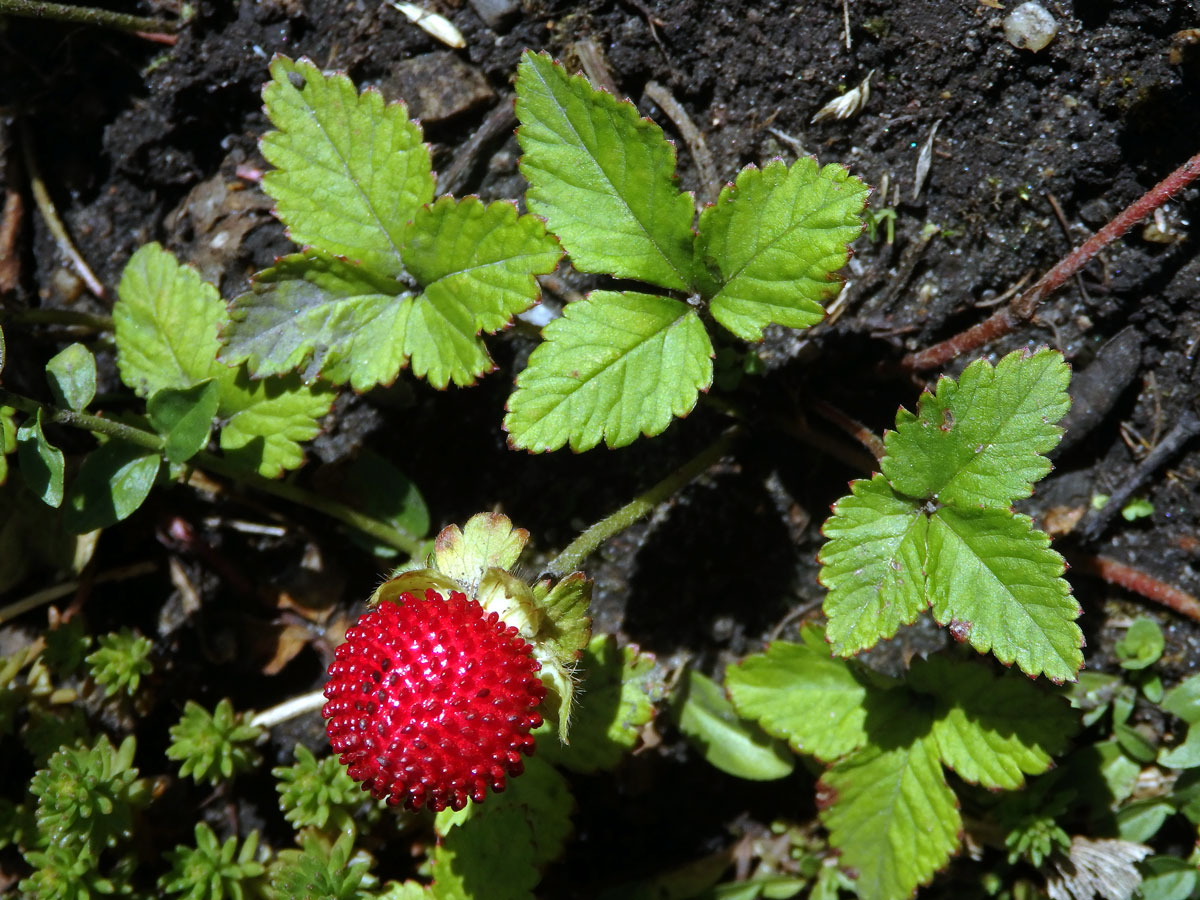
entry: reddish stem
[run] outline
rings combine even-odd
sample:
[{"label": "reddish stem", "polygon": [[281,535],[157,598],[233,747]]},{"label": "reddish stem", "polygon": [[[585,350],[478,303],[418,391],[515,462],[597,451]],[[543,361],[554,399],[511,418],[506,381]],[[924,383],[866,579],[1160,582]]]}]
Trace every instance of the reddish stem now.
[{"label": "reddish stem", "polygon": [[939,367],[955,357],[978,348],[1013,330],[1031,317],[1040,303],[1091,260],[1101,250],[1149,215],[1200,175],[1200,152],[1174,171],[1126,208],[1095,234],[1065,257],[1032,286],[986,320],[946,340],[904,358],[901,364],[911,370],[925,370]]},{"label": "reddish stem", "polygon": [[1115,584],[1194,620],[1200,621],[1200,602],[1195,597],[1136,568],[1104,556],[1097,555],[1071,554],[1072,567],[1101,578],[1110,584]]}]

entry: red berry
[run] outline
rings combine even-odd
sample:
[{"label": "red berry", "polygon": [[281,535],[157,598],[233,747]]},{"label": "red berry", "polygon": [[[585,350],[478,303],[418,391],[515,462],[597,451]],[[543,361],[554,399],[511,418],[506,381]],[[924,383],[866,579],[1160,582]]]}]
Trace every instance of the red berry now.
[{"label": "red berry", "polygon": [[323,709],[330,741],[351,776],[375,797],[416,809],[424,805],[435,811],[464,808],[468,798],[483,802],[488,787],[501,792],[507,776],[523,772],[522,754],[531,755],[536,742],[529,732],[543,722],[536,709],[546,695],[530,645],[493,613],[485,614],[479,603],[453,591],[447,600],[430,588],[421,600],[405,592],[398,603],[384,602],[360,618],[337,649],[324,693],[328,700]]}]

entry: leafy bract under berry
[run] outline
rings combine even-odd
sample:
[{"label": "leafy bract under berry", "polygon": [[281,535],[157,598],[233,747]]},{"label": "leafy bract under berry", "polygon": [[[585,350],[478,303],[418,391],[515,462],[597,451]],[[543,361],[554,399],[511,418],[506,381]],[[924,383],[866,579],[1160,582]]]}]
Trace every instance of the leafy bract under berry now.
[{"label": "leafy bract under berry", "polygon": [[330,667],[324,711],[331,744],[352,776],[376,797],[414,809],[424,805],[435,811],[463,808],[469,799],[482,803],[489,787],[498,792],[505,789],[506,778],[523,772],[523,755],[531,755],[536,742],[530,732],[543,722],[537,708],[546,695],[530,645],[494,613],[486,615],[479,603],[456,591],[447,597],[429,588],[421,599],[408,593],[365,614],[348,632]]}]

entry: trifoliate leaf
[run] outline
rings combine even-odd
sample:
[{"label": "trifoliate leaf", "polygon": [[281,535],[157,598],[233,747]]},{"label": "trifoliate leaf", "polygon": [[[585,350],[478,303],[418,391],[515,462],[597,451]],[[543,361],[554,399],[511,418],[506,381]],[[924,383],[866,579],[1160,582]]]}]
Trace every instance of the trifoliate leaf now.
[{"label": "trifoliate leaf", "polygon": [[560,238],[577,270],[637,279],[669,289],[692,290],[693,199],[675,187],[675,152],[657,125],[640,117],[634,105],[592,88],[582,76],[570,76],[547,56],[525,52],[518,68],[516,114],[521,124],[516,135],[524,152],[520,169],[530,184],[526,199],[531,211],[546,218],[551,231]]},{"label": "trifoliate leaf", "polygon": [[562,253],[556,240],[548,234],[542,221],[531,215],[518,216],[515,205],[504,200],[485,205],[475,196],[458,201],[444,197],[418,211],[404,233],[403,258],[407,270],[425,289],[425,296],[437,306],[461,305],[471,311],[477,330],[491,333],[507,326],[515,314],[525,311],[536,301],[541,291],[533,275],[552,273]]},{"label": "trifoliate leaf", "polygon": [[27,486],[47,505],[57,508],[61,505],[64,493],[65,458],[61,450],[51,444],[44,435],[42,424],[42,411],[39,407],[36,415],[16,431],[17,456],[21,475]]},{"label": "trifoliate leaf", "polygon": [[226,454],[269,478],[304,462],[299,442],[311,439],[320,431],[316,420],[328,412],[333,396],[325,386],[303,386],[295,376],[251,382],[244,368],[233,369],[217,360],[219,330],[229,319],[215,288],[203,281],[195,270],[178,264],[171,254],[154,242],[139,249],[127,264],[118,289],[120,298],[112,310],[121,379],[141,396],[149,397],[164,389],[187,389],[212,378],[219,390],[218,416],[224,421],[219,443]]},{"label": "trifoliate leaf", "polygon": [[512,446],[537,452],[556,449],[569,442],[572,450],[588,450],[603,441],[611,448],[626,446],[642,434],[650,436],[663,432],[673,416],[684,416],[694,407],[700,390],[707,390],[712,380],[712,345],[697,312],[682,301],[639,293],[596,291],[584,300],[567,306],[562,316],[544,328],[545,341],[532,352],[528,367],[518,376],[505,421]]},{"label": "trifoliate leaf", "polygon": [[277,213],[294,241],[367,266],[382,274],[398,275],[402,267],[400,251],[403,229],[419,208],[433,199],[434,185],[429,154],[419,127],[408,119],[404,104],[387,104],[375,89],[358,93],[346,75],[325,76],[310,61],[275,57],[270,66],[272,78],[263,91],[267,114],[277,130],[264,135],[260,144],[263,155],[277,170],[265,174],[262,188],[276,200]]},{"label": "trifoliate leaf", "polygon": [[872,685],[856,666],[831,657],[818,629],[805,629],[803,644],[780,641],[773,642],[764,653],[752,655],[726,669],[725,685],[735,708],[741,716],[758,722],[768,734],[787,741],[793,750],[814,755],[825,761],[833,761],[867,743],[868,698],[883,692]]},{"label": "trifoliate leaf", "polygon": [[826,635],[836,653],[850,655],[874,645],[879,639],[893,637],[900,625],[912,623],[927,604],[924,567],[928,519],[913,501],[897,495],[878,473],[871,479],[852,482],[851,493],[837,501],[822,530],[827,540],[819,552],[821,583],[830,589],[823,606],[829,619]]},{"label": "trifoliate leaf", "polygon": [[955,796],[946,783],[934,740],[911,733],[907,740],[898,738],[887,750],[870,746],[837,763],[822,776],[817,789],[822,822],[830,830],[830,844],[840,852],[839,864],[855,875],[855,893],[863,900],[906,900],[920,884],[928,883],[936,871],[944,867],[959,845],[958,834],[962,827]]},{"label": "trifoliate leaf", "polygon": [[1082,633],[1075,621],[1081,611],[1062,575],[1066,567],[1060,555],[1049,548],[1050,537],[1033,528],[1030,518],[997,509],[958,509],[945,506],[930,518],[926,564],[927,589],[933,615],[940,624],[949,625],[979,652],[992,652],[1003,664],[1015,663],[1030,676],[1042,674],[1057,682],[1073,679],[1082,664]]},{"label": "trifoliate leaf", "polygon": [[472,818],[460,826],[449,829],[432,854],[433,882],[430,895],[441,900],[532,900],[532,889],[538,882],[531,826],[521,808],[505,807],[488,814]]},{"label": "trifoliate leaf", "polygon": [[558,740],[556,723],[548,721],[539,744],[539,755],[549,761],[577,772],[588,773],[614,768],[625,754],[637,744],[643,726],[653,718],[654,709],[651,699],[649,677],[654,667],[654,657],[631,646],[620,648],[612,635],[598,635],[591,640],[580,662],[582,700],[577,706],[570,729],[571,744],[564,745]]},{"label": "trifoliate leaf", "polygon": [[716,203],[701,214],[696,249],[697,260],[721,287],[711,299],[712,316],[741,339],[753,341],[761,340],[764,326],[771,323],[798,328],[809,327],[824,318],[823,301],[835,295],[840,287],[830,276],[845,265],[849,256],[848,244],[862,231],[861,213],[869,193],[867,187],[837,163],[820,168],[813,157],[805,157],[788,166],[780,160],[771,161],[761,171],[750,166],[739,173],[735,183],[724,187]]},{"label": "trifoliate leaf", "polygon": [[1017,499],[1030,496],[1033,484],[1050,472],[1051,464],[1044,455],[1057,445],[1063,431],[1056,425],[1070,406],[1067,388],[1071,372],[1059,352],[1043,349],[1031,355],[1020,351],[1008,354],[994,367],[982,358],[968,365],[957,382],[945,377],[939,379],[935,392],[922,394],[916,415],[902,409],[897,416],[897,428],[885,436],[886,455],[881,462],[881,470],[895,489],[904,495],[964,507],[1006,508]]},{"label": "trifoliate leaf", "polygon": [[986,666],[970,661],[956,661],[940,656],[915,661],[907,679],[911,689],[936,696],[932,736],[942,761],[966,781],[991,789],[1016,789],[1025,783],[1024,775],[1040,774],[1049,768],[1053,758],[1065,752],[1069,739],[1078,727],[1078,719],[1065,697],[1039,689],[1033,682],[1012,672],[996,677]]},{"label": "trifoliate leaf", "polygon": [[45,366],[50,389],[57,405],[78,411],[85,409],[95,396],[97,371],[94,357],[88,349],[79,343],[73,343],[51,358]]},{"label": "trifoliate leaf", "polygon": [[207,446],[220,401],[220,389],[218,384],[210,379],[185,389],[165,388],[153,394],[147,401],[147,413],[152,425],[166,440],[164,453],[170,462],[183,463]]},{"label": "trifoliate leaf", "polygon": [[234,299],[230,311],[231,321],[223,331],[222,359],[229,363],[243,360],[256,377],[282,374],[301,367],[306,382],[321,376],[336,384],[348,383],[359,392],[394,380],[406,360],[403,328],[411,301],[410,289],[395,279],[313,249],[284,257],[255,276],[251,291]]},{"label": "trifoliate leaf", "polygon": [[772,780],[787,777],[794,769],[794,758],[784,744],[771,738],[760,728],[739,717],[721,687],[698,671],[688,669],[679,699],[673,707],[680,731],[693,743],[713,766],[736,777],[754,780]]}]

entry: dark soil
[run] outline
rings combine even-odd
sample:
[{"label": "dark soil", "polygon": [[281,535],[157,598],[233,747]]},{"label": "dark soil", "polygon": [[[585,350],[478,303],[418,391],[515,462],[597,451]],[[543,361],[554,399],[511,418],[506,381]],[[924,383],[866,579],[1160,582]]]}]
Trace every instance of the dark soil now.
[{"label": "dark soil", "polygon": [[[820,398],[880,433],[923,384],[896,373],[897,360],[987,316],[1000,296],[1037,275],[1200,148],[1200,48],[1172,36],[1197,24],[1200,2],[1047,0],[1061,30],[1043,52],[1018,51],[1003,37],[1003,11],[980,1],[850,0],[850,49],[846,48],[842,1],[741,3],[524,2],[493,28],[464,0],[433,4],[462,30],[468,47],[450,52],[385,3],[280,0],[202,1],[172,48],[114,32],[15,18],[0,21],[0,181],[26,197],[16,288],[0,298],[5,310],[47,306],[106,313],[106,303],[84,292],[33,207],[20,158],[20,129],[32,140],[41,172],[78,249],[111,293],[131,252],[153,239],[198,265],[231,298],[290,244],[252,184],[238,181],[237,167],[264,168],[255,140],[267,128],[259,94],[271,54],[303,55],[411,104],[422,117],[439,171],[459,170],[457,194],[518,198],[524,193],[510,124],[464,159],[471,135],[511,105],[511,80],[523,48],[544,49],[572,64],[582,39],[599,45],[617,87],[678,141],[682,186],[704,192],[690,149],[644,90],[651,80],[666,86],[702,132],[722,181],[745,165],[802,152],[842,163],[878,189],[871,207],[896,210],[894,243],[860,238],[850,267],[844,312],[808,335],[772,330],[762,351],[771,377],[746,381],[735,398],[750,415],[752,435],[733,460],[690,487],[669,508],[608,544],[588,568],[596,579],[595,624],[659,655],[666,669],[688,660],[712,675],[761,644],[797,606],[820,616],[815,558],[822,519],[850,479],[864,475],[862,449],[812,410]],[[386,567],[315,514],[290,507],[283,537],[251,537],[223,523],[259,514],[254,497],[218,499],[177,487],[165,492],[101,542],[104,566],[171,554],[198,592],[200,613],[186,613],[178,581],[161,574],[93,592],[86,611],[93,631],[137,623],[166,659],[138,755],[151,759],[186,698],[259,709],[319,685],[330,645],[317,639],[277,673],[263,674],[259,634],[288,616],[257,603],[247,585],[280,584],[345,619],[356,613]],[[369,446],[411,476],[430,505],[435,528],[496,508],[532,532],[536,565],[590,524],[678,466],[718,433],[725,419],[704,405],[661,437],[623,450],[532,456],[507,450],[500,421],[513,378],[537,338],[520,327],[489,344],[500,369],[476,388],[441,394],[403,374],[397,386],[340,402],[301,481]],[[1189,189],[1163,209],[1168,241],[1148,240],[1140,225],[1046,303],[1032,324],[986,349],[993,358],[1018,347],[1051,345],[1104,386],[1099,413],[1077,429],[1028,511],[1086,509],[1094,492],[1112,493],[1195,403],[1200,320],[1200,256],[1190,227],[1200,191]],[[801,770],[785,783],[753,788],[718,773],[689,750],[663,716],[660,745],[635,756],[613,776],[576,778],[576,841],[543,881],[543,897],[582,896],[710,854],[780,818],[812,817],[812,777]],[[1144,482],[1154,514],[1131,523],[1117,516],[1095,541],[1064,537],[1064,553],[1114,557],[1194,595],[1200,592],[1200,444],[1190,442]],[[1200,664],[1197,624],[1085,575],[1073,575],[1094,669],[1111,666],[1111,646],[1134,614],[1150,614],[1163,624],[1169,647],[1160,670],[1169,684]],[[40,367],[66,333],[7,328],[6,387],[43,394]],[[869,102],[857,117],[809,124],[816,110],[873,71]],[[242,827],[282,828],[269,788],[241,803]],[[296,738],[321,745],[319,721],[277,728],[268,755],[287,759]],[[902,637],[879,666],[944,643],[944,632],[924,627]],[[1097,354],[1125,326],[1136,335],[1113,360]],[[936,127],[927,180],[916,183],[917,158]],[[6,760],[3,772],[27,779],[21,761]]]}]

